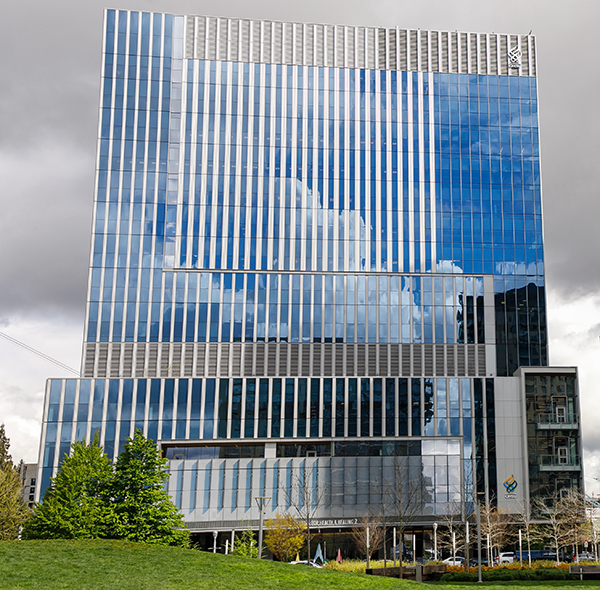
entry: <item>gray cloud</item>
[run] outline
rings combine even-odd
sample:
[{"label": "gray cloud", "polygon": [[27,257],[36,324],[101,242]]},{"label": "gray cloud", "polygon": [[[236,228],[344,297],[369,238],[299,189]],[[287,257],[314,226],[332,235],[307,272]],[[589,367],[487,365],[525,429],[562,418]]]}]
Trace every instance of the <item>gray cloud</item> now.
[{"label": "gray cloud", "polygon": [[[0,63],[2,79],[10,82],[0,85],[0,172],[2,176],[0,248],[11,255],[0,260],[0,271],[8,288],[0,294],[0,303],[5,313],[57,308],[82,313],[87,272],[97,118],[101,39],[102,3],[95,0],[83,3],[72,0],[49,3],[36,0],[7,6],[0,24],[0,52],[14,57]],[[260,2],[169,2],[156,0],[128,2],[128,7],[136,9],[319,22],[340,22],[452,30],[508,31],[525,32],[532,28],[537,36],[539,51],[541,130],[543,161],[548,285],[564,294],[593,292],[600,287],[600,234],[596,228],[600,213],[597,188],[600,184],[599,151],[600,118],[595,104],[599,83],[595,73],[600,56],[600,45],[588,41],[596,37],[596,25],[600,20],[600,4],[581,0],[568,3],[511,0],[483,5],[477,0],[434,1],[382,0],[368,3],[339,1],[291,3],[273,0]]]}]

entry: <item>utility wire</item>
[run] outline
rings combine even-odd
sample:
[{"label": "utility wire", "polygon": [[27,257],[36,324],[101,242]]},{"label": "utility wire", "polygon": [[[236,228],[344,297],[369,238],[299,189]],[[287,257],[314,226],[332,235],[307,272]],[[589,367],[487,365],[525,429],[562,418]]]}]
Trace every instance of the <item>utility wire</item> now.
[{"label": "utility wire", "polygon": [[0,336],[18,346],[62,368],[74,374],[78,377],[80,377],[80,372],[57,360],[39,351],[16,339],[0,331]]}]

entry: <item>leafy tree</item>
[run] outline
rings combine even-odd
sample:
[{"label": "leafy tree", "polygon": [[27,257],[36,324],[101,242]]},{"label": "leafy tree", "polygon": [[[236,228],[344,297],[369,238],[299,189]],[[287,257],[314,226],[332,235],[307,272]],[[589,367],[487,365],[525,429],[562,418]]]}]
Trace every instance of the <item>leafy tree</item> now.
[{"label": "leafy tree", "polygon": [[236,556],[258,558],[258,546],[251,528],[247,528],[238,536],[236,535],[234,546],[232,554]]},{"label": "leafy tree", "polygon": [[7,540],[16,539],[20,526],[24,524],[30,513],[30,511],[23,499],[20,479],[18,474],[15,469],[4,467],[0,469],[0,540]]},{"label": "leafy tree", "polygon": [[6,467],[14,468],[14,466],[11,455],[9,453],[10,442],[6,435],[5,430],[5,426],[3,422],[0,426],[0,469],[4,469]]},{"label": "leafy tree", "polygon": [[266,527],[265,544],[271,551],[277,560],[284,561],[289,561],[290,555],[292,556],[299,552],[305,541],[305,524],[289,514],[281,515],[277,513],[275,518],[266,521]]},{"label": "leafy tree", "polygon": [[170,475],[167,469],[167,460],[162,458],[154,442],[144,437],[140,430],[136,430],[133,438],[127,438],[123,451],[117,459],[111,484],[111,494],[115,517],[113,529],[113,536],[131,541],[182,546],[187,546],[189,542],[189,532],[184,527],[183,517],[177,510],[165,489],[165,485]]},{"label": "leafy tree", "polygon": [[10,442],[5,433],[4,423],[0,427],[0,540],[8,540],[17,538],[18,532],[21,525],[25,522],[29,515],[30,511],[23,499],[21,482],[18,471],[13,464],[11,455],[9,453]]},{"label": "leafy tree", "polygon": [[24,527],[23,536],[28,539],[45,538],[76,539],[106,537],[110,535],[111,524],[114,518],[113,508],[106,497],[107,487],[112,475],[112,466],[99,443],[98,434],[88,446],[84,441],[74,442],[71,447],[71,454],[65,456],[60,469],[45,494],[42,503],[36,506],[32,517]]}]

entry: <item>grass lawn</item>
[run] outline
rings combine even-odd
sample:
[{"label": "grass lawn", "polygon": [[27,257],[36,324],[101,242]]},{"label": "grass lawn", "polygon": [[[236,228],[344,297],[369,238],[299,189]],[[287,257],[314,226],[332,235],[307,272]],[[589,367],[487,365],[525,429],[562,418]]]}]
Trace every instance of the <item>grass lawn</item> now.
[{"label": "grass lawn", "polygon": [[450,588],[455,589],[463,589],[468,587],[473,588],[480,588],[482,587],[494,589],[519,588],[524,588],[540,590],[555,590],[561,588],[578,588],[584,586],[588,586],[599,587],[600,581],[586,580],[582,581],[576,580],[571,581],[545,581],[541,583],[533,581],[516,581],[494,582],[484,582],[480,584],[476,582],[461,582],[429,584],[419,584],[419,586],[431,588],[433,586],[446,589]]},{"label": "grass lawn", "polygon": [[[283,589],[324,590],[413,589],[436,586],[404,581],[269,562],[212,554],[198,551],[111,541],[25,541],[21,542],[0,542],[0,588],[21,589],[56,589],[60,588],[85,589],[162,589],[258,590]],[[542,585],[524,582],[517,585],[513,582],[484,584],[488,588],[521,587],[551,589],[581,586],[581,581],[569,582],[546,582]],[[449,589],[476,585],[455,583],[438,585],[442,588]],[[583,585],[598,585],[598,582],[584,582]]]}]

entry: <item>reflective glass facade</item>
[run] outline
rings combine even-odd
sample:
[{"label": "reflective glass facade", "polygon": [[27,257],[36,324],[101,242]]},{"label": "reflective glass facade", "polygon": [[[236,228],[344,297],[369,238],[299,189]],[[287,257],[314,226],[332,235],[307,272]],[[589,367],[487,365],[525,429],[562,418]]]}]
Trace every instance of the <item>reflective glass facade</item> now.
[{"label": "reflective glass facade", "polygon": [[[42,490],[72,441],[99,432],[108,455],[114,457],[135,427],[162,444],[172,464],[171,490],[190,525],[201,530],[209,522],[255,519],[250,497],[271,493],[273,510],[281,509],[280,489],[296,470],[311,470],[314,486],[325,485],[331,495],[321,517],[356,518],[363,514],[396,460],[422,481],[423,519],[443,513],[467,489],[498,497],[496,430],[497,380],[511,377],[518,367],[547,365],[535,44],[533,37],[444,33],[249,21],[106,10],[105,21],[95,206],[82,380],[54,380],[48,385],[40,459]],[[523,62],[509,64],[508,45],[519,45]]]},{"label": "reflective glass facade", "polygon": [[[454,325],[447,334],[444,309],[456,305],[455,298],[483,296],[483,283],[470,275],[493,275],[498,374],[510,375],[520,366],[547,364],[536,77],[369,70],[183,59],[183,16],[107,13],[93,256],[86,341],[91,342],[237,342],[266,340],[372,342],[462,342]],[[397,306],[416,311],[400,321]],[[459,314],[450,308],[448,321],[455,322]]]}]

